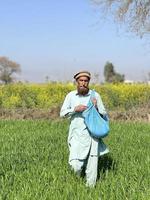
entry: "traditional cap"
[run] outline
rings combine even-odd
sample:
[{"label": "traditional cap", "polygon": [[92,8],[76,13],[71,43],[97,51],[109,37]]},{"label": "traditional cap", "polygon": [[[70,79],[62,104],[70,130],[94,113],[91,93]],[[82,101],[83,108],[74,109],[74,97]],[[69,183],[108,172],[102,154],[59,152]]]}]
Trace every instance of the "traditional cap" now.
[{"label": "traditional cap", "polygon": [[86,71],[81,71],[79,72],[74,75],[74,79],[76,79],[76,81],[79,77],[84,76],[88,77],[90,80],[91,76],[90,72]]}]

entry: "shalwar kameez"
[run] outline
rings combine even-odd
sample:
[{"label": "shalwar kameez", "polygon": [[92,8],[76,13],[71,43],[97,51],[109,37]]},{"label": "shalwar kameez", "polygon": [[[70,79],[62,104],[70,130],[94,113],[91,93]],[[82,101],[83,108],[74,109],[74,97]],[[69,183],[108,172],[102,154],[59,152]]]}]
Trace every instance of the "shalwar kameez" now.
[{"label": "shalwar kameez", "polygon": [[[81,112],[75,112],[74,109],[77,106],[81,104],[86,106],[88,104],[92,90],[90,90],[87,94],[83,96],[78,94],[77,90],[74,90],[67,94],[61,109],[60,114],[61,117],[70,117],[71,122],[70,125],[68,139],[69,153],[70,151],[69,158],[69,163],[70,165],[78,175],[80,175],[82,170],[83,166],[86,165],[86,179],[87,183],[85,183],[89,186],[93,186],[96,184],[98,163],[98,157],[105,154],[109,152],[108,148],[106,146],[102,140],[91,137],[89,132],[84,122],[84,119]],[[96,91],[95,93],[95,97],[97,101],[97,108],[99,112],[103,115],[107,114],[100,96]]]}]

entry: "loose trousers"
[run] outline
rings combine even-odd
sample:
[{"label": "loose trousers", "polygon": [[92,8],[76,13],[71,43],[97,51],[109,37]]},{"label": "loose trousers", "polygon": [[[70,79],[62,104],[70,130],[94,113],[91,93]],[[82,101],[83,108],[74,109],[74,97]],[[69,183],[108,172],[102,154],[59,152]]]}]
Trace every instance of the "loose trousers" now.
[{"label": "loose trousers", "polygon": [[69,163],[74,171],[75,171],[76,174],[80,176],[83,168],[85,165],[86,169],[85,171],[86,175],[86,185],[89,186],[94,187],[96,183],[97,178],[98,162],[98,156],[90,155],[89,155],[87,159],[82,160],[76,159],[71,160]]},{"label": "loose trousers", "polygon": [[[98,152],[98,145],[97,140],[92,138],[91,142],[91,146],[88,154],[86,159],[73,159],[69,161],[69,163],[71,167],[75,172],[76,174],[80,176],[82,171],[83,167],[85,167],[86,179],[86,185],[91,187],[95,186],[97,178],[98,162],[98,157],[99,159]],[[93,152],[97,152],[96,154]]]},{"label": "loose trousers", "polygon": [[[109,150],[105,144],[104,144],[102,140],[94,139],[96,138],[91,138],[91,144],[87,157],[85,159],[81,159],[75,158],[70,159],[70,155],[69,158],[69,163],[71,167],[75,172],[76,174],[80,176],[83,168],[85,167],[86,179],[86,185],[89,186],[95,186],[97,178],[98,164],[98,160],[100,155],[101,156],[108,153],[109,151]],[[76,149],[74,148],[73,150],[75,151]]]}]

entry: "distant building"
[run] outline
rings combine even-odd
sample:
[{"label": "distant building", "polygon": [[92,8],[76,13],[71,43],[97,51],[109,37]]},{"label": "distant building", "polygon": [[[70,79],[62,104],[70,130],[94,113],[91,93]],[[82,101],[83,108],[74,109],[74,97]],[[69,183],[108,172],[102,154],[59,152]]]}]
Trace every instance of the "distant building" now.
[{"label": "distant building", "polygon": [[135,83],[135,81],[131,80],[124,80],[124,83],[131,84]]}]

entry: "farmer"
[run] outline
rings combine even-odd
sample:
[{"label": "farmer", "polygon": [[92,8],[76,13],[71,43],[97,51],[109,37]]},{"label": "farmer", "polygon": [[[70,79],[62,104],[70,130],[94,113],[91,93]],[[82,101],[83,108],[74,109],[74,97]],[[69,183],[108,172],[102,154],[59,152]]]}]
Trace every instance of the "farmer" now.
[{"label": "farmer", "polygon": [[[72,91],[68,93],[65,99],[60,112],[60,117],[70,117],[71,121],[69,131],[68,140],[69,152],[70,150],[69,159],[69,163],[71,167],[75,172],[76,174],[80,176],[84,166],[85,167],[86,179],[86,185],[90,187],[95,186],[97,177],[98,165],[98,158],[99,156],[109,152],[106,146],[102,140],[91,137],[89,132],[86,127],[82,115],[82,113],[87,107],[88,102],[90,98],[91,91],[89,88],[89,84],[91,77],[90,72],[86,71],[81,71],[74,75],[75,83],[76,81],[77,90]],[[101,115],[106,115],[106,111],[102,102],[100,95],[95,91],[95,96],[92,100],[98,111]]]}]

